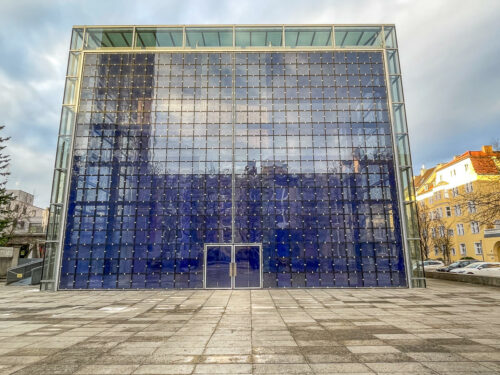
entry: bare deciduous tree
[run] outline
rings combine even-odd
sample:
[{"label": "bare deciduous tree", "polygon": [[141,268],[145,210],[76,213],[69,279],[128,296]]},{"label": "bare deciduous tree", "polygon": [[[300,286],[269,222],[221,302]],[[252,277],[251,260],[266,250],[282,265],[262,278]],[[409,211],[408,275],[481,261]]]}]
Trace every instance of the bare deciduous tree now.
[{"label": "bare deciduous tree", "polygon": [[455,199],[455,204],[460,205],[462,212],[467,213],[470,221],[475,221],[479,223],[479,225],[489,228],[494,226],[496,220],[500,220],[500,182],[493,180],[487,184],[483,184],[481,190],[463,193],[459,194]]},{"label": "bare deciduous tree", "polygon": [[442,252],[443,258],[446,264],[450,262],[451,254],[451,250],[453,246],[452,230],[452,226],[440,218],[435,218],[437,219],[432,220],[431,226],[431,230],[434,229],[435,235],[432,239],[433,244]]},{"label": "bare deciduous tree", "polygon": [[493,150],[498,151],[500,151],[500,138],[497,137],[497,138],[492,139],[491,143]]},{"label": "bare deciduous tree", "polygon": [[[9,137],[0,137],[0,246],[4,246],[8,242],[10,238],[9,234],[12,227],[11,208],[10,206],[13,199],[12,193],[8,193],[6,187],[7,179],[10,174],[8,168],[10,160],[10,156],[3,153],[6,147],[5,143],[11,138]],[[0,131],[4,130],[4,126],[0,126]]]},{"label": "bare deciduous tree", "polygon": [[431,236],[430,238],[431,224],[430,211],[427,205],[423,204],[418,204],[417,207],[418,217],[419,231],[421,247],[422,259],[428,259],[430,251],[431,245]]}]

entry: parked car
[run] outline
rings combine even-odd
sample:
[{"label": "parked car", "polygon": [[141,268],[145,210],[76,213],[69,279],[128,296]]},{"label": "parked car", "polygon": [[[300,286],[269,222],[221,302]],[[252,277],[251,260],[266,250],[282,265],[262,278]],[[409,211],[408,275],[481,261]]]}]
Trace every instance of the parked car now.
[{"label": "parked car", "polygon": [[487,262],[482,262],[478,261],[470,264],[464,267],[458,268],[457,268],[450,270],[450,273],[455,273],[462,274],[466,273],[470,270],[475,269],[485,264],[487,264]]},{"label": "parked car", "polygon": [[454,269],[458,268],[462,268],[472,263],[478,262],[480,261],[472,259],[469,259],[465,260],[461,260],[454,262],[447,266],[435,269],[439,272],[449,272]]},{"label": "parked car", "polygon": [[487,276],[489,275],[494,276],[498,274],[500,276],[499,272],[500,270],[500,262],[481,262],[482,264],[477,267],[473,268],[467,269],[467,267],[465,268],[466,270],[465,274],[471,274],[478,275]]},{"label": "parked car", "polygon": [[437,268],[445,266],[443,265],[445,264],[441,261],[437,260],[424,260],[423,262],[423,266],[425,271],[433,271]]},{"label": "parked car", "polygon": [[500,278],[500,267],[495,267],[491,268],[485,268],[475,271],[475,275],[481,276],[498,277]]}]

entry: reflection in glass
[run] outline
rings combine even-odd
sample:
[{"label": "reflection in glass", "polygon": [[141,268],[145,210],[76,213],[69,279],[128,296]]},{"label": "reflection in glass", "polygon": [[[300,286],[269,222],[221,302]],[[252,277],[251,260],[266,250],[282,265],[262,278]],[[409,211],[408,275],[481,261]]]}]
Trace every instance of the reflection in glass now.
[{"label": "reflection in glass", "polygon": [[348,26],[343,26],[341,27],[335,27],[335,45],[338,47],[345,47],[368,46],[382,46],[381,31],[381,27],[370,27]]},{"label": "reflection in glass", "polygon": [[247,28],[236,28],[236,32],[235,36],[236,46],[241,47],[264,46],[282,46],[282,28],[265,28],[259,27],[253,28],[249,27]]},{"label": "reflection in glass", "polygon": [[285,27],[285,45],[289,47],[304,46],[331,46],[332,42],[331,33],[332,35],[332,27]]},{"label": "reflection in glass", "polygon": [[[396,174],[381,52],[354,51],[289,52],[223,52],[87,53],[85,57],[72,163],[60,283],[61,289],[104,288],[108,289],[167,288],[203,288],[204,277],[216,287],[231,287],[229,269],[231,244],[259,244],[262,249],[262,287],[339,287],[406,286],[406,280],[396,186]],[[241,262],[235,286],[254,286],[257,281],[256,254],[252,245],[244,245],[235,255],[236,263]],[[210,29],[213,34],[204,34],[205,28],[193,28],[188,46],[205,38],[204,45],[223,46],[229,42],[225,33],[232,28]],[[210,263],[204,270],[205,249]]]},{"label": "reflection in glass", "polygon": [[230,263],[231,265],[231,246],[207,246],[206,255],[206,288],[231,288]]},{"label": "reflection in glass", "polygon": [[136,28],[136,45],[139,47],[182,47],[183,39],[183,32],[182,28]]},{"label": "reflection in glass", "polygon": [[186,28],[186,46],[193,47],[228,47],[233,46],[233,33],[232,28]]},{"label": "reflection in glass", "polygon": [[97,29],[91,28],[86,30],[86,38],[85,49],[111,48],[130,47],[132,46],[132,28],[113,28]]},{"label": "reflection in glass", "polygon": [[235,286],[237,288],[260,288],[260,250],[258,246],[235,246],[235,261],[236,265]]}]

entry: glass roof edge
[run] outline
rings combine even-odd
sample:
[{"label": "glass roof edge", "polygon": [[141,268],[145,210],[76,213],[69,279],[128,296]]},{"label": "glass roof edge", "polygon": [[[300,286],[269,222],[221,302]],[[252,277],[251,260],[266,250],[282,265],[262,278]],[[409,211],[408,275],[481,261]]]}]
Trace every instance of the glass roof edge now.
[{"label": "glass roof edge", "polygon": [[338,46],[334,47],[330,46],[298,46],[294,47],[288,46],[277,46],[267,47],[263,46],[233,47],[214,47],[216,46],[205,47],[201,46],[197,47],[192,47],[188,46],[184,47],[177,47],[102,47],[95,49],[89,49],[78,51],[82,53],[107,53],[111,52],[118,53],[127,53],[132,52],[136,53],[147,52],[180,52],[213,52],[217,53],[224,52],[261,52],[265,53],[280,52],[312,52],[331,51],[346,52],[351,51],[355,52],[366,51],[371,51],[384,52],[385,48],[378,46],[358,46],[348,46],[344,47]]},{"label": "glass roof edge", "polygon": [[157,28],[159,27],[164,28],[195,27],[211,28],[230,27],[271,27],[330,27],[334,26],[343,27],[380,27],[384,26],[391,27],[395,27],[395,24],[323,24],[317,23],[319,24],[168,24],[164,25],[148,24],[113,25],[73,25],[71,29],[80,29],[84,28],[88,29],[127,28]]}]

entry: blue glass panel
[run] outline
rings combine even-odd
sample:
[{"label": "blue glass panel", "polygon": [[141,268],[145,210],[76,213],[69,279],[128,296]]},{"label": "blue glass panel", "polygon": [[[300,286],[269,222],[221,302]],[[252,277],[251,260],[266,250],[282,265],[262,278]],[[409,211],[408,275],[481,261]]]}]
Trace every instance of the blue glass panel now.
[{"label": "blue glass panel", "polygon": [[73,274],[61,274],[60,281],[60,288],[63,289],[73,289],[74,285],[74,279],[75,275]]},{"label": "blue glass panel", "polygon": [[87,289],[88,287],[88,281],[89,275],[87,274],[76,274],[75,277],[75,281],[74,285],[75,289]]},{"label": "blue glass panel", "polygon": [[[61,272],[61,288],[196,288],[203,286],[203,248],[206,243],[263,243],[263,287],[372,286],[406,286],[387,100],[381,52],[292,52],[282,53],[236,53],[236,144],[232,146],[232,56],[228,53],[195,53],[87,54],[76,128],[77,138],[75,144]],[[232,217],[233,176],[235,180],[236,217]],[[233,151],[236,157],[234,177],[231,164]],[[230,232],[234,220],[236,232]]]}]

